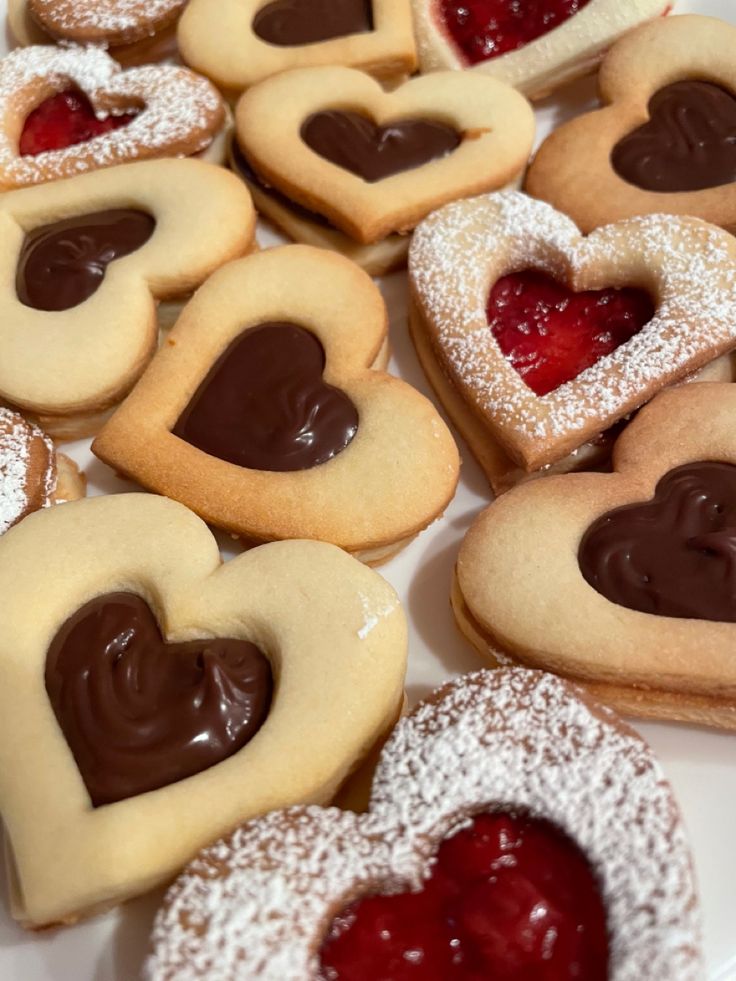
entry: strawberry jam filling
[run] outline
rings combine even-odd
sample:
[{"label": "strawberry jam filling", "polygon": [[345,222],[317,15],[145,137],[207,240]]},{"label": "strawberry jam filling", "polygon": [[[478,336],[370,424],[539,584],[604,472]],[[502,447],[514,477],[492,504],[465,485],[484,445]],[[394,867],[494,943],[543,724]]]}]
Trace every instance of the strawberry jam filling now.
[{"label": "strawberry jam filling", "polygon": [[654,317],[655,307],[649,293],[637,288],[612,288],[575,293],[542,272],[528,270],[504,276],[498,280],[490,292],[487,307],[488,323],[502,352],[524,381],[537,395],[542,396],[571,380],[638,333]]},{"label": "strawberry jam filling", "polygon": [[605,981],[608,973],[608,942],[605,911],[594,874],[580,849],[553,825],[545,821],[500,813],[477,816],[470,826],[444,841],[421,892],[369,897],[354,903],[335,919],[320,952],[322,978],[326,981],[541,981]]},{"label": "strawberry jam filling", "polygon": [[438,0],[438,10],[445,27],[469,64],[485,61],[517,49],[552,30],[580,11],[591,0]]},{"label": "strawberry jam filling", "polygon": [[79,90],[69,90],[53,95],[45,100],[26,117],[18,148],[21,156],[33,156],[46,151],[60,150],[86,141],[129,124],[136,115],[136,111],[110,115],[103,119],[97,117],[88,98]]}]

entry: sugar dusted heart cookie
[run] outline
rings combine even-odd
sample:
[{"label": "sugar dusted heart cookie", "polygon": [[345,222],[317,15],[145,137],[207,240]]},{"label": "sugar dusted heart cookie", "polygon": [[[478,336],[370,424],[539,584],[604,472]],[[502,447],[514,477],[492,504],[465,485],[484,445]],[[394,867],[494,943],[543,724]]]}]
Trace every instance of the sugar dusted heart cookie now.
[{"label": "sugar dusted heart cookie", "polygon": [[625,32],[651,18],[668,13],[673,5],[663,0],[572,0],[412,0],[420,63],[423,72],[445,69],[471,69],[491,75],[538,99],[576,77],[592,71],[607,48]]},{"label": "sugar dusted heart cookie", "polygon": [[7,599],[0,614],[0,716],[6,735],[0,742],[0,807],[15,866],[14,915],[29,926],[67,921],[147,890],[168,879],[203,846],[251,816],[295,802],[328,802],[344,779],[394,721],[401,705],[406,654],[406,625],[394,591],[379,576],[334,547],[316,542],[285,542],[258,548],[222,565],[216,543],[204,524],[179,504],[149,495],[126,494],[74,503],[30,516],[0,540],[0,584]]},{"label": "sugar dusted heart cookie", "polygon": [[508,469],[508,457],[529,472],[561,460],[649,400],[664,386],[680,381],[734,347],[736,340],[736,250],[733,237],[696,219],[654,215],[622,221],[583,237],[572,221],[548,205],[516,192],[453,203],[428,218],[416,231],[411,247],[412,329],[420,356],[437,390],[493,482]]},{"label": "sugar dusted heart cookie", "polygon": [[237,137],[240,150],[260,179],[302,206],[317,212],[361,245],[374,244],[393,234],[410,232],[427,214],[447,201],[503,186],[519,176],[527,161],[534,134],[534,115],[527,101],[514,90],[492,79],[460,73],[444,73],[413,79],[389,93],[364,73],[338,66],[290,71],[264,81],[245,94],[237,106]]},{"label": "sugar dusted heart cookie", "polygon": [[136,163],[4,194],[0,198],[0,267],[4,285],[0,292],[0,398],[36,416],[52,434],[73,438],[96,431],[105,412],[125,396],[152,356],[157,340],[156,301],[186,298],[215,268],[253,248],[255,215],[249,195],[238,180],[221,169],[193,160],[161,160]]},{"label": "sugar dusted heart cookie", "polygon": [[523,977],[626,981],[647,977],[700,981],[703,972],[696,892],[685,834],[673,796],[651,751],[638,735],[576,687],[548,675],[518,669],[470,674],[441,688],[398,725],[380,756],[369,813],[358,815],[333,809],[293,808],[253,821],[201,853],[170,889],[154,925],[152,954],[143,973],[147,981],[212,977],[227,981],[245,977],[276,981],[406,976],[395,965],[419,965],[415,976],[453,979]]},{"label": "sugar dusted heart cookie", "polygon": [[702,383],[663,392],[640,413],[614,446],[613,474],[580,474],[548,478],[511,491],[488,508],[471,527],[460,552],[452,601],[461,630],[482,653],[549,670],[585,683],[598,696],[633,715],[671,719],[736,729],[736,677],[732,655],[736,609],[731,587],[733,542],[736,537],[736,387]]},{"label": "sugar dusted heart cookie", "polygon": [[381,371],[387,360],[387,317],[381,294],[366,274],[342,256],[303,246],[289,246],[257,254],[218,270],[188,304],[169,338],[131,395],[102,430],[92,448],[101,459],[148,488],[183,502],[211,523],[245,539],[316,538],[332,542],[370,562],[383,561],[441,514],[455,491],[460,461],[452,437],[431,403],[404,382]]},{"label": "sugar dusted heart cookie", "polygon": [[604,60],[599,81],[602,109],[580,116],[556,130],[542,145],[528,173],[526,187],[530,193],[551,202],[574,219],[584,231],[633,215],[660,212],[697,216],[732,231],[736,228],[736,151],[733,140],[736,123],[736,72],[732,56],[736,35],[736,27],[721,20],[699,16],[678,16],[640,28],[621,40]]}]

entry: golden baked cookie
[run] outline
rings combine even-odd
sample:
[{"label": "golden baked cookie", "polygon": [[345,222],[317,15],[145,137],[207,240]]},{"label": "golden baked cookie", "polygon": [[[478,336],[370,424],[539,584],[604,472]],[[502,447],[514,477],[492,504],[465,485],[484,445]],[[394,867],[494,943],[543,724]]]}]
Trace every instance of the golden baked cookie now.
[{"label": "golden baked cookie", "polygon": [[220,89],[234,95],[270,76],[290,69],[329,65],[341,65],[361,69],[382,80],[391,80],[415,71],[416,57],[409,0],[191,0],[178,25],[178,43],[184,61],[214,81]]},{"label": "golden baked cookie", "polygon": [[36,416],[53,435],[75,438],[96,431],[101,417],[129,391],[155,350],[157,338],[156,301],[186,297],[218,267],[252,248],[256,216],[248,192],[234,176],[219,168],[193,160],[169,160],[134,163],[0,195],[0,267],[5,285],[0,291],[0,399]]},{"label": "golden baked cookie", "polygon": [[204,524],[179,504],[152,495],[126,494],[93,498],[29,516],[0,540],[0,587],[6,600],[0,613],[0,720],[7,736],[0,741],[0,807],[14,862],[13,914],[27,926],[67,922],[165,883],[202,847],[256,814],[293,803],[328,803],[341,783],[392,725],[402,704],[407,642],[406,623],[394,591],[382,578],[331,545],[308,541],[276,543],[248,552],[223,565],[215,540]]},{"label": "golden baked cookie", "polygon": [[539,200],[515,192],[485,196],[449,205],[429,217],[415,232],[410,254],[411,326],[419,354],[435,387],[494,485],[502,488],[512,462],[529,473],[559,462],[647,402],[663,387],[681,381],[736,346],[736,243],[730,235],[697,219],[664,215],[643,216],[603,227],[584,238],[571,220]]},{"label": "golden baked cookie", "polygon": [[552,477],[516,488],[491,505],[473,524],[459,552],[452,602],[460,629],[480,652],[504,663],[508,660],[548,670],[581,682],[603,700],[632,715],[670,719],[736,730],[736,676],[732,655],[736,609],[731,583],[733,542],[736,531],[736,385],[698,384],[667,390],[646,406],[615,444],[612,474],[578,474]]},{"label": "golden baked cookie", "polygon": [[143,971],[146,981],[259,978],[263,981],[316,981],[323,978],[397,978],[396,965],[431,965],[416,976],[443,978],[557,977],[619,981],[648,978],[700,981],[703,977],[701,927],[695,880],[685,830],[672,792],[652,752],[639,735],[578,688],[542,672],[510,670],[469,674],[440,688],[399,724],[381,754],[367,815],[314,807],[283,809],[251,822],[200,853],[169,890],[154,924],[151,955]]},{"label": "golden baked cookie", "polygon": [[449,431],[430,402],[404,382],[375,369],[386,365],[387,313],[380,292],[367,275],[342,256],[297,245],[268,250],[222,268],[197,292],[138,385],[96,438],[92,450],[106,463],[152,490],[182,502],[212,524],[245,539],[315,538],[333,542],[371,563],[385,560],[438,517],[454,494],[460,462]]},{"label": "golden baked cookie", "polygon": [[598,82],[603,108],[576,118],[554,131],[541,147],[527,175],[526,190],[570,215],[584,231],[628,216],[658,212],[696,216],[731,231],[736,230],[736,154],[733,137],[736,126],[736,69],[733,58],[736,27],[721,20],[702,16],[676,16],[641,27],[618,42],[604,60]]},{"label": "golden baked cookie", "polygon": [[371,245],[395,233],[409,233],[423,217],[450,200],[501,187],[520,175],[527,161],[534,135],[534,114],[524,97],[496,80],[466,73],[450,72],[412,79],[389,93],[367,74],[340,66],[289,71],[267,80],[245,93],[235,110],[238,147],[260,179],[303,207],[315,211],[360,244]]}]

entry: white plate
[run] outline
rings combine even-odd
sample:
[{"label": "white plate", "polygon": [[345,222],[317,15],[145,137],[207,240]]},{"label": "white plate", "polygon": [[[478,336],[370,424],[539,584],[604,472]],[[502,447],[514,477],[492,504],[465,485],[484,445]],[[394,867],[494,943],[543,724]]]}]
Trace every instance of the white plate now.
[{"label": "white plate", "polygon": [[[705,917],[706,949],[710,981],[736,981],[736,848],[732,845],[736,818],[736,758],[734,737],[696,729],[663,724],[637,726],[655,748],[676,791],[687,822],[694,851]],[[463,446],[463,475],[458,494],[444,517],[381,571],[399,591],[411,623],[408,693],[413,702],[448,677],[483,666],[481,660],[458,635],[451,615],[448,597],[452,568],[461,539],[469,525],[490,497],[486,482]],[[36,935],[25,932],[12,923],[3,899],[0,909],[0,978],[31,981],[133,981],[145,954],[149,927],[160,895],[141,898],[110,914],[72,928],[49,931]],[[407,335],[405,276],[397,273],[382,284],[391,314],[392,370],[431,397]],[[549,99],[539,110],[540,139],[560,120],[593,104],[595,85],[591,80],[580,84],[562,100]],[[64,448],[89,474],[89,494],[110,493],[130,489],[90,454],[86,440]],[[708,13],[736,23],[735,0],[680,0],[676,11]],[[276,236],[264,229],[259,232],[260,244],[273,244]],[[0,16],[5,14],[5,0],[0,0]]]}]

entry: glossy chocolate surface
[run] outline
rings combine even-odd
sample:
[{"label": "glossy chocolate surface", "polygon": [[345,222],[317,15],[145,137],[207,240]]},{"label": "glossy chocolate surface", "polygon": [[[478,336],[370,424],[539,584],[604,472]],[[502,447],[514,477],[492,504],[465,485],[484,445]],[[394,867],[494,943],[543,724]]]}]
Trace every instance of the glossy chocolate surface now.
[{"label": "glossy chocolate surface", "polygon": [[714,462],[700,462],[678,467],[659,480],[653,500],[623,507],[602,516],[585,533],[579,549],[579,566],[586,581],[611,602],[637,611],[672,617],[736,622],[736,466]]},{"label": "glossy chocolate surface", "polygon": [[453,128],[440,123],[422,119],[408,119],[380,127],[367,117],[355,112],[329,110],[314,114],[304,121],[301,130],[302,139],[312,150],[324,158],[370,183],[376,182],[398,173],[413,169],[445,156],[457,148],[461,141],[461,135]]},{"label": "glossy chocolate surface", "polygon": [[45,685],[53,709],[95,807],[158,789],[195,774],[233,755],[254,736],[269,714],[273,686],[269,661],[253,644],[242,640],[218,639],[165,644],[153,613],[143,599],[131,593],[111,593],[94,599],[75,613],[59,630],[46,653]]},{"label": "glossy chocolate surface", "polygon": [[649,104],[650,120],[621,140],[613,149],[611,159],[613,168],[624,180],[644,190],[667,193],[690,192],[728,184],[736,180],[736,95],[714,84],[701,81],[681,81],[669,85],[656,92]]},{"label": "glossy chocolate surface", "polygon": [[339,37],[373,31],[372,0],[276,0],[257,12],[253,21],[253,30],[256,35],[268,43],[279,46],[298,46],[325,41]]},{"label": "glossy chocolate surface", "polygon": [[329,461],[347,447],[357,433],[359,419],[356,408],[344,393],[322,381],[325,355],[320,341],[307,330],[292,323],[269,322],[246,330],[234,340],[212,368],[176,424],[172,433],[210,455],[248,469],[279,472],[305,470]]},{"label": "glossy chocolate surface", "polygon": [[108,265],[115,260],[134,253],[151,238],[156,226],[155,219],[147,213],[131,209],[113,209],[85,215],[77,216],[34,229],[26,237],[20,253],[16,275],[16,289],[19,300],[25,305],[42,311],[63,311],[77,306],[93,295],[102,283]]}]

